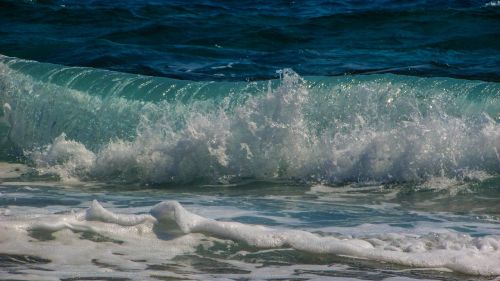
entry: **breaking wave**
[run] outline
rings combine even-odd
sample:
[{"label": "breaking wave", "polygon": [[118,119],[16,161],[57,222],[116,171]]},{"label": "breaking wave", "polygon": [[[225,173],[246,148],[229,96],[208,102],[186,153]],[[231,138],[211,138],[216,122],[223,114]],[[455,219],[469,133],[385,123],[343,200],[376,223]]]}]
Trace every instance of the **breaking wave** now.
[{"label": "breaking wave", "polygon": [[301,77],[290,70],[284,70],[276,80],[255,82],[194,82],[119,73],[87,68],[64,67],[0,56],[0,98],[4,111],[1,127],[4,147],[17,147],[40,172],[55,174],[66,180],[113,180],[131,182],[170,183],[201,181],[227,183],[245,178],[268,179],[276,178],[331,183],[359,181],[397,182],[424,181],[434,177],[456,178],[462,180],[475,179],[476,175],[492,175],[500,173],[500,87],[498,83],[440,78],[420,78],[387,74],[381,75],[333,77]]}]

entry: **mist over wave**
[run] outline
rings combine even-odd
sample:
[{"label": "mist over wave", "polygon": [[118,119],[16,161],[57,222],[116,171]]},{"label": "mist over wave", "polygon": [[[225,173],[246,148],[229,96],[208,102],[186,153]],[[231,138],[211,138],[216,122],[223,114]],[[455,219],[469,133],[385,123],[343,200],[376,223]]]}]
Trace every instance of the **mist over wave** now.
[{"label": "mist over wave", "polygon": [[344,77],[301,77],[291,70],[283,70],[280,79],[260,82],[193,82],[125,74],[85,68],[70,68],[2,57],[0,64],[0,100],[4,106],[4,144],[20,147],[29,160],[40,172],[56,174],[65,180],[110,180],[158,183],[203,181],[227,183],[244,178],[269,179],[287,179],[331,183],[359,181],[401,182],[410,181],[424,181],[433,177],[443,177],[473,180],[500,172],[500,87],[495,83],[439,78],[420,78],[392,75],[348,76]]}]

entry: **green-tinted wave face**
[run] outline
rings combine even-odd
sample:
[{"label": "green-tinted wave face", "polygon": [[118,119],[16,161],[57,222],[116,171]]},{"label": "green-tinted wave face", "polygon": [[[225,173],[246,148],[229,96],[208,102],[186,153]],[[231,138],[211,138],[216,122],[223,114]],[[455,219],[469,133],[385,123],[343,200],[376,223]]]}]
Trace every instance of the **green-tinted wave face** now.
[{"label": "green-tinted wave face", "polygon": [[278,80],[255,82],[194,82],[126,74],[86,68],[65,67],[3,57],[0,61],[0,98],[4,111],[1,127],[4,154],[10,151],[7,147],[16,147],[42,172],[56,173],[63,178],[138,181],[158,183],[191,181],[226,182],[250,177],[260,179],[282,178],[335,183],[350,181],[421,181],[432,177],[475,178],[500,173],[500,86],[496,83],[440,78],[420,78],[392,75],[328,77],[301,77],[290,70],[284,70]]}]

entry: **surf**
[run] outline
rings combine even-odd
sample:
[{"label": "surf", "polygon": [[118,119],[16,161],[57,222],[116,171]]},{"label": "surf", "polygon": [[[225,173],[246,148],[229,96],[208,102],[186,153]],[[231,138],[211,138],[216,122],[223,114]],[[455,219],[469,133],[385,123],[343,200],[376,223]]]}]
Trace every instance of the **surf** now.
[{"label": "surf", "polygon": [[500,87],[497,83],[446,78],[424,78],[387,74],[361,75],[329,77],[302,77],[288,69],[281,71],[278,79],[253,82],[196,82],[121,73],[82,67],[69,67],[5,57],[0,57],[0,103],[9,108],[8,141],[3,144],[17,147],[20,154],[41,173],[54,174],[64,180],[92,180],[151,183],[155,184],[200,182],[211,183],[229,183],[248,178],[269,180],[281,179],[334,184],[353,182],[421,182],[437,177],[464,180],[480,180],[500,173]]}]

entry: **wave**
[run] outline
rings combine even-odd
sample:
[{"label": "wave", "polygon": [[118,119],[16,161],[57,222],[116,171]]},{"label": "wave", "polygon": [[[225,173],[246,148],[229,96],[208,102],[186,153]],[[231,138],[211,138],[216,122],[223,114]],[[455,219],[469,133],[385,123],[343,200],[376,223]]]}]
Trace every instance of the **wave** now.
[{"label": "wave", "polygon": [[498,83],[441,78],[420,78],[387,74],[380,75],[332,77],[301,77],[289,69],[282,71],[280,79],[256,82],[195,82],[120,73],[88,68],[66,67],[0,56],[0,101],[4,106],[3,126],[4,144],[19,147],[27,158],[39,171],[56,174],[66,180],[109,180],[156,183],[205,181],[226,183],[246,178],[268,179],[277,178],[332,183],[355,181],[403,182],[410,181],[424,181],[435,176],[469,180],[477,174],[498,174],[500,169],[500,87]]},{"label": "wave", "polygon": [[[164,201],[154,206],[148,214],[135,215],[113,213],[103,207],[95,200],[87,210],[63,214],[11,217],[5,221],[5,226],[0,231],[3,235],[0,241],[4,253],[8,253],[36,255],[56,264],[71,265],[76,264],[88,266],[89,260],[100,260],[111,266],[128,269],[145,269],[143,262],[148,264],[158,260],[162,263],[179,255],[194,252],[200,244],[206,249],[213,247],[217,238],[239,242],[245,247],[263,249],[284,249],[291,248],[299,251],[344,256],[373,261],[384,262],[414,267],[453,271],[468,274],[488,276],[500,275],[498,264],[500,257],[500,238],[494,235],[477,237],[452,232],[432,233],[420,235],[399,233],[389,233],[367,236],[346,236],[322,233],[323,235],[302,230],[276,229],[264,226],[214,220],[200,216],[189,211],[176,201]],[[84,245],[80,251],[67,250],[68,245]],[[149,248],[147,255],[136,249]],[[93,242],[109,242],[97,245]],[[34,239],[40,240],[33,244]],[[115,257],[117,251],[121,254]]]}]

